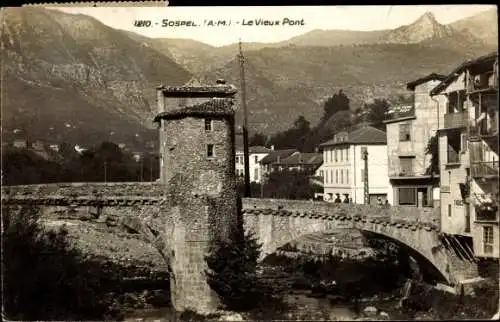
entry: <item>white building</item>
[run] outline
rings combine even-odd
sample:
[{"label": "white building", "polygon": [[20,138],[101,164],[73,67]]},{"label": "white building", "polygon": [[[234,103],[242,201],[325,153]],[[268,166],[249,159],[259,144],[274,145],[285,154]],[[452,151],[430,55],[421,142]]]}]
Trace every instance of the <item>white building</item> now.
[{"label": "white building", "polygon": [[[272,150],[267,148],[263,146],[253,146],[249,148],[249,164],[250,178],[250,182],[260,183],[262,179],[262,173],[260,163],[260,161],[268,155]],[[243,148],[237,148],[235,154],[236,158],[235,167],[237,177],[244,177],[245,172],[244,161],[244,153]]]},{"label": "white building", "polygon": [[321,144],[320,147],[323,151],[323,164],[320,171],[323,171],[324,183],[324,200],[332,202],[339,196],[342,202],[347,199],[354,203],[364,204],[364,188],[365,164],[362,158],[362,150],[366,148],[368,155],[368,183],[370,202],[376,204],[379,197],[385,202],[389,186],[387,152],[387,140],[385,132],[370,126],[365,126],[349,132],[343,132],[339,133],[331,140]]}]

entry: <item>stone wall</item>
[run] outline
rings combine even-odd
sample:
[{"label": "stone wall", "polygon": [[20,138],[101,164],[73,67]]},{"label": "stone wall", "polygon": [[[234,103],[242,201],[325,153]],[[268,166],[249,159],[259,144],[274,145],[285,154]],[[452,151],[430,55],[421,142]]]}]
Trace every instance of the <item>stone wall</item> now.
[{"label": "stone wall", "polygon": [[334,214],[359,215],[373,217],[386,217],[396,221],[403,221],[427,223],[439,227],[440,211],[439,207],[435,208],[423,208],[394,206],[388,207],[375,205],[353,204],[334,203],[319,201],[289,200],[285,199],[271,199],[249,198],[242,198],[242,205],[243,209],[275,209],[273,210],[284,209],[294,212],[322,212]]}]

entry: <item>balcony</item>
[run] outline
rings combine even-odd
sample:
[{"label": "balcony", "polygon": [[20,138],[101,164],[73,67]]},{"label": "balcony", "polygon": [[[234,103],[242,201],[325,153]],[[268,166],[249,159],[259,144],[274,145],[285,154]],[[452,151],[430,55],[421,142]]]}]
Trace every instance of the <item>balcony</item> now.
[{"label": "balcony", "polygon": [[471,173],[472,178],[498,178],[499,174],[499,162],[497,161],[484,161],[482,162],[477,162],[471,163],[470,169]]},{"label": "balcony", "polygon": [[454,113],[448,113],[444,115],[444,129],[464,128],[467,127],[468,119],[468,115],[466,111],[462,112]]},{"label": "balcony", "polygon": [[476,217],[476,221],[498,222],[499,218],[498,213],[498,202],[496,198],[491,194],[474,194],[474,202]]}]

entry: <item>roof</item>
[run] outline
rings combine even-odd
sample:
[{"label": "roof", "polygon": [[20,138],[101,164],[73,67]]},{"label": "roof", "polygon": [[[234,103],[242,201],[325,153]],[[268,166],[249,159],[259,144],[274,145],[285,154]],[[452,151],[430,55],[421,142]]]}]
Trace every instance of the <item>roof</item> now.
[{"label": "roof", "polygon": [[198,97],[231,97],[235,95],[237,91],[236,87],[233,85],[226,85],[218,84],[220,85],[198,86],[160,86],[156,89],[163,91],[162,92],[165,97],[189,97],[193,98]]},{"label": "roof", "polygon": [[154,118],[154,122],[157,122],[161,119],[174,119],[186,117],[198,117],[217,116],[221,117],[234,116],[234,110],[232,107],[234,103],[232,99],[222,99],[212,99],[199,104],[189,106],[185,107],[181,107],[177,109],[165,111],[159,114]]},{"label": "roof", "polygon": [[269,164],[274,162],[277,161],[278,157],[281,159],[287,158],[291,155],[296,152],[298,153],[298,149],[286,149],[284,150],[276,150],[272,151],[259,162],[262,164]]},{"label": "roof", "polygon": [[493,62],[497,59],[498,55],[497,51],[486,55],[482,56],[475,59],[466,61],[461,64],[457,67],[439,84],[434,88],[430,91],[431,96],[437,95],[449,86],[453,81],[457,79],[460,74],[467,68],[475,65],[484,63]]},{"label": "roof", "polygon": [[[255,154],[259,153],[263,154],[265,153],[269,153],[274,150],[272,150],[267,148],[263,146],[253,146],[249,147],[249,153],[253,153]],[[239,142],[237,142],[242,144],[236,144],[236,151],[239,152],[243,153],[244,149],[243,143]],[[240,141],[242,141],[241,139]]]},{"label": "roof", "polygon": [[419,85],[427,82],[433,80],[437,80],[442,81],[447,77],[444,75],[433,73],[431,73],[426,76],[422,77],[411,82],[407,83],[407,89],[412,91],[416,88],[415,87]]},{"label": "roof", "polygon": [[249,148],[249,152],[252,153],[268,153],[272,151],[274,151],[263,146],[252,146],[250,147]]},{"label": "roof", "polygon": [[293,154],[286,158],[282,160],[280,160],[280,164],[289,165],[303,164],[320,165],[323,161],[323,154],[321,153],[296,153],[298,154]]},{"label": "roof", "polygon": [[354,144],[352,145],[361,144],[387,144],[387,139],[386,132],[375,128],[371,126],[366,126],[355,130],[348,133],[347,139],[343,141],[336,141],[334,138],[319,145],[322,146],[330,146],[335,145]]}]

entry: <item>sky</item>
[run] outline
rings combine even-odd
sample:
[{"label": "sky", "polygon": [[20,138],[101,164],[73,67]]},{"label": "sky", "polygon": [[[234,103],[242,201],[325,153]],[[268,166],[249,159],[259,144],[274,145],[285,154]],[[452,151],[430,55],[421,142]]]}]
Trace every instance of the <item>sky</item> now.
[{"label": "sky", "polygon": [[[407,5],[405,6],[304,6],[272,7],[199,7],[96,7],[59,7],[55,8],[69,13],[89,15],[114,28],[132,31],[145,36],[155,38],[187,38],[203,42],[215,46],[221,46],[238,42],[262,42],[266,43],[282,41],[305,33],[315,29],[339,29],[368,31],[372,30],[393,29],[403,25],[411,23],[427,12],[432,12],[440,23],[445,24],[497,7],[490,5]],[[190,21],[198,26],[171,26],[161,27],[164,19],[171,21]],[[273,21],[279,21],[280,25],[269,26],[255,25],[258,19],[267,19]],[[134,20],[151,20],[151,27],[134,27]],[[283,24],[284,19],[304,22],[295,25]],[[226,21],[226,26],[216,26],[217,21]],[[215,22],[214,26],[209,26],[209,20]],[[254,26],[248,25],[249,21],[254,21]]]}]

